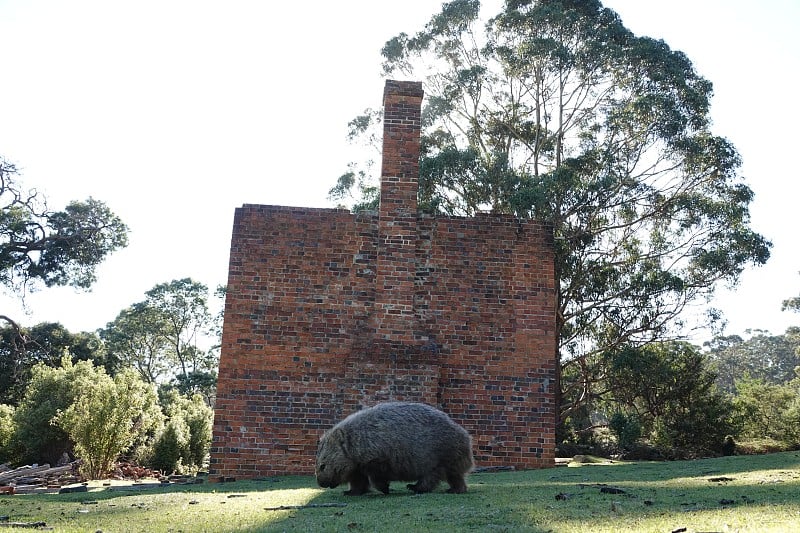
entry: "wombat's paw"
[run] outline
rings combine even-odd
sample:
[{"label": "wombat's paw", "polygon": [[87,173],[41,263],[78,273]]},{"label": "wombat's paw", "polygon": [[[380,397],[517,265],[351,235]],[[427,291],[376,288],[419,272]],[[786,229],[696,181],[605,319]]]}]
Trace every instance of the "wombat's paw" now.
[{"label": "wombat's paw", "polygon": [[466,485],[462,487],[452,487],[450,488],[446,491],[447,493],[458,494],[466,493],[467,491]]},{"label": "wombat's paw", "polygon": [[409,484],[408,483],[407,488],[414,492],[416,494],[421,494],[430,492],[430,489],[422,486],[418,483],[414,484]]}]

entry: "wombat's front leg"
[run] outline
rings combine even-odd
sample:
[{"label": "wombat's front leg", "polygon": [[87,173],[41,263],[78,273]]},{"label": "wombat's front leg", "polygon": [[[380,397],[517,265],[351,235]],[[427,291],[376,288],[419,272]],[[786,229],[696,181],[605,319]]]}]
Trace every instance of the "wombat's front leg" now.
[{"label": "wombat's front leg", "polygon": [[369,491],[369,479],[363,472],[355,472],[349,480],[350,486],[350,490],[344,492],[345,495],[358,496],[364,494]]}]

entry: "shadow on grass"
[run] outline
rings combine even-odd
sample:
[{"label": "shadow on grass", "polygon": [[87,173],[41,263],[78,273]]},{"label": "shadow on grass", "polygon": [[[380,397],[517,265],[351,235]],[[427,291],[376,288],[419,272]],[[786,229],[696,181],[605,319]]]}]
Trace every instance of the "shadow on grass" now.
[{"label": "shadow on grass", "polygon": [[[13,521],[40,520],[46,510],[46,521],[58,531],[198,531],[250,532],[255,531],[508,531],[537,533],[547,531],[660,531],[676,529],[691,517],[695,530],[703,522],[709,530],[719,530],[718,523],[702,521],[714,519],[749,520],[738,515],[751,515],[765,521],[774,521],[774,512],[800,521],[800,452],[788,452],[766,456],[651,463],[626,463],[524,471],[471,474],[467,494],[447,494],[444,483],[432,494],[414,495],[401,483],[392,483],[389,496],[375,492],[352,498],[343,494],[347,487],[320,490],[312,476],[290,476],[224,483],[209,483],[127,491],[117,489],[72,494],[1,497],[3,506],[9,502]],[[765,530],[745,521],[742,530]],[[601,492],[606,486],[622,492]]]},{"label": "shadow on grass", "polygon": [[[468,493],[461,495],[445,494],[446,484],[431,494],[415,496],[400,483],[394,483],[388,497],[375,492],[361,498],[342,495],[344,488],[323,491],[308,502],[312,507],[283,511],[264,520],[259,527],[242,531],[462,531],[508,531],[537,533],[547,531],[668,531],[691,525],[718,528],[720,523],[733,523],[746,530],[759,530],[758,524],[800,521],[800,452],[789,452],[756,458],[746,456],[704,460],[648,463],[627,463],[527,471],[474,474],[470,476]],[[342,503],[344,507],[313,507],[324,503]]]}]

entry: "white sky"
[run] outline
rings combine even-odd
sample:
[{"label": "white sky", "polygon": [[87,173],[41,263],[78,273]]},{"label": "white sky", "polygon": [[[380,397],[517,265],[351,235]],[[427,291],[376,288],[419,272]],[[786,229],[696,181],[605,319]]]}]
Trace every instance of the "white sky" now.
[{"label": "white sky", "polygon": [[[0,295],[0,314],[16,315],[25,326],[55,320],[74,332],[100,329],[156,284],[190,276],[212,288],[227,281],[228,256],[234,209],[245,203],[330,207],[326,192],[358,152],[346,143],[346,123],[364,109],[381,105],[380,47],[398,32],[417,32],[441,6],[439,0],[308,0],[303,2],[179,0],[0,0],[0,155],[18,165],[24,185],[42,190],[53,209],[90,196],[105,202],[131,227],[130,246],[110,257],[98,270],[99,281],[89,293],[68,288],[46,289],[27,297],[27,316],[12,295]],[[800,249],[796,235],[800,222],[795,129],[800,120],[795,94],[800,66],[800,3],[795,0],[606,0],[633,32],[663,39],[674,49],[683,50],[715,88],[712,110],[715,132],[732,140],[744,159],[742,171],[757,196],[751,208],[753,227],[774,242],[772,258],[766,267],[746,272],[736,291],[722,291],[714,304],[726,313],[729,334],[756,327],[778,333],[800,322],[800,316],[780,311],[781,300],[800,295]]]}]

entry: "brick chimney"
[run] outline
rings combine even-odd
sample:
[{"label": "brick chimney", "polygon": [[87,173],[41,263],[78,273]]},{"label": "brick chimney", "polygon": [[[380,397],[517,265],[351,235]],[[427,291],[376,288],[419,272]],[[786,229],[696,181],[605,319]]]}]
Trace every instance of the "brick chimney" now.
[{"label": "brick chimney", "polygon": [[386,80],[384,92],[384,123],[380,213],[381,218],[402,219],[409,217],[416,218],[419,169],[421,103],[423,95],[422,84],[417,82]]},{"label": "brick chimney", "polygon": [[375,305],[376,332],[378,340],[387,341],[392,344],[408,345],[413,344],[413,309],[417,220],[417,202],[419,171],[421,103],[423,95],[422,84],[418,82],[386,80],[384,94],[384,128],[379,219],[379,244],[376,278],[377,299]]}]

